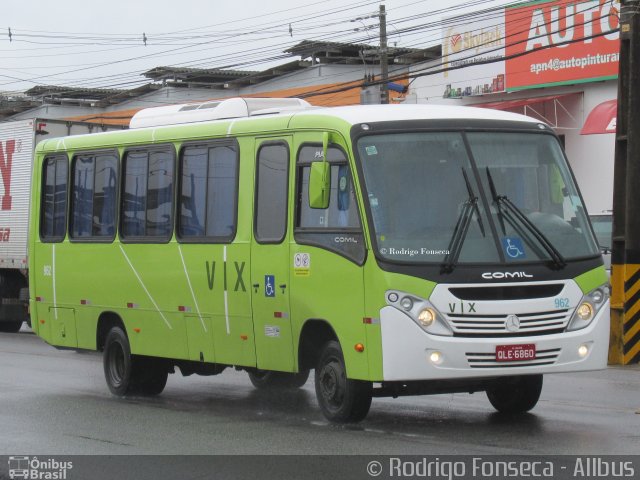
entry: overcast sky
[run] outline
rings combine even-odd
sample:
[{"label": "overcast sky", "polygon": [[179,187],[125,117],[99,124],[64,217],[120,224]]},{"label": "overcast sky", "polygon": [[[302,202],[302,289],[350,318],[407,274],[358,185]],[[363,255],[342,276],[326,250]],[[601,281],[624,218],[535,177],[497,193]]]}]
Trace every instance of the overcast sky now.
[{"label": "overcast sky", "polygon": [[197,0],[109,0],[102,2],[82,0],[9,0],[3,12],[4,25],[0,26],[0,92],[20,92],[37,85],[58,85],[97,88],[131,88],[149,81],[140,74],[156,66],[177,66],[203,68],[230,68],[240,70],[260,70],[296,59],[285,55],[284,50],[305,39],[379,44],[377,18],[364,18],[376,13],[382,2],[386,7],[390,45],[414,48],[424,48],[439,43],[441,31],[437,23],[443,17],[484,9],[522,0],[388,0],[384,2],[364,0],[241,0],[228,2]]}]

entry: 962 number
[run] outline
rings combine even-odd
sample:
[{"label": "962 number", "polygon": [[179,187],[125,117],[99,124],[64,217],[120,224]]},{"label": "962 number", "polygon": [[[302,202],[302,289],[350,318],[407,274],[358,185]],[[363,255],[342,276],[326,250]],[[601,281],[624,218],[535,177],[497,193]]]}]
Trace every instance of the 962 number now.
[{"label": "962 number", "polygon": [[555,308],[559,309],[563,309],[570,308],[570,303],[568,298],[556,298],[555,300],[554,298]]}]

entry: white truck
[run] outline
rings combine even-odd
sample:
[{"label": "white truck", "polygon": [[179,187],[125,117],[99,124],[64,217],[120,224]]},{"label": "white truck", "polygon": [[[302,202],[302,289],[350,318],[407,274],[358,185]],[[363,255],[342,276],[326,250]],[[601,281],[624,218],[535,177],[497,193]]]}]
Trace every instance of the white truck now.
[{"label": "white truck", "polygon": [[32,167],[34,148],[39,141],[49,138],[126,128],[120,126],[102,125],[95,123],[50,119],[35,118],[31,119],[0,122],[0,310],[0,332],[18,332],[24,321],[29,322],[28,307],[27,236],[28,232],[28,218]]}]

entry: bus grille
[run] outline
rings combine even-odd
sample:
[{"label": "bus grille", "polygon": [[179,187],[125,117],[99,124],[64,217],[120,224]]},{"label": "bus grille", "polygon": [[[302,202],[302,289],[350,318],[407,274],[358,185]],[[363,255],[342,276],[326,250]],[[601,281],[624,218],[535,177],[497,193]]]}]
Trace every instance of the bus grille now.
[{"label": "bus grille", "polygon": [[496,361],[496,356],[495,352],[489,353],[466,353],[467,360],[470,368],[504,368],[528,366],[536,366],[551,365],[555,363],[561,352],[560,348],[543,350],[536,351],[536,359],[517,361]]},{"label": "bus grille", "polygon": [[570,319],[570,309],[562,309],[552,311],[516,314],[519,320],[519,328],[515,330],[508,330],[506,324],[509,314],[481,315],[457,314],[447,314],[446,316],[456,336],[464,337],[521,336],[546,335],[563,331],[566,327]]}]

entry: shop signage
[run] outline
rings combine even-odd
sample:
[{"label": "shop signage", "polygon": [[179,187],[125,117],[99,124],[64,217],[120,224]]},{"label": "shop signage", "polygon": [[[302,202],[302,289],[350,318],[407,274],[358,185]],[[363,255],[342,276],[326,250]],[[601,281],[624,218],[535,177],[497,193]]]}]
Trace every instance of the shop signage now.
[{"label": "shop signage", "polygon": [[619,53],[619,34],[616,30],[619,26],[620,3],[616,0],[556,0],[545,2],[535,2],[522,6],[505,8],[506,56],[505,67],[507,91],[544,86],[602,80],[617,77]]}]

